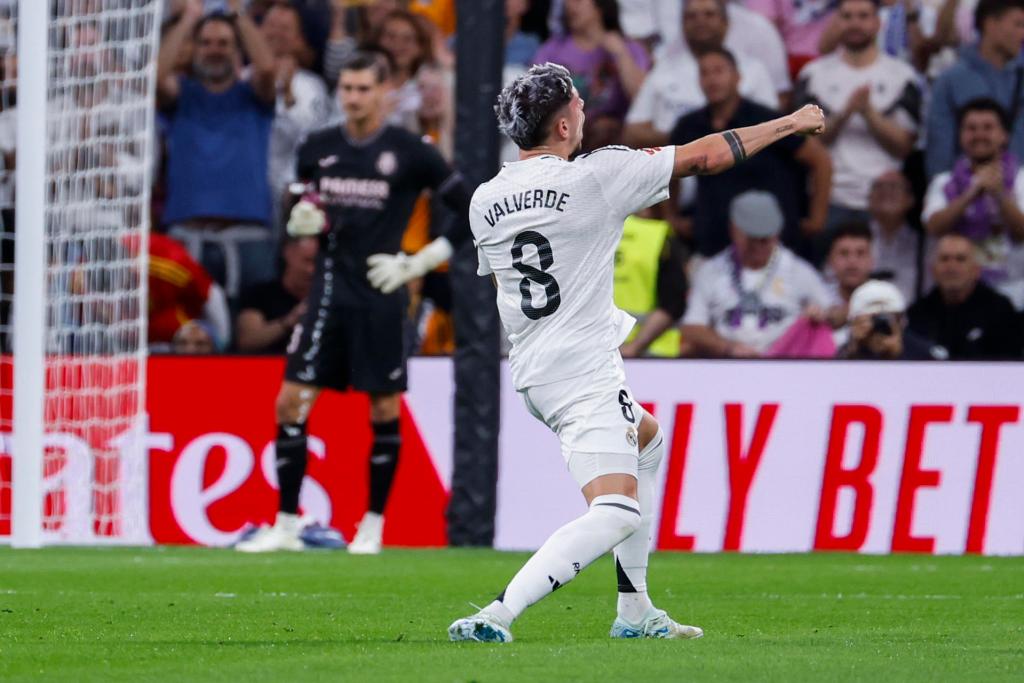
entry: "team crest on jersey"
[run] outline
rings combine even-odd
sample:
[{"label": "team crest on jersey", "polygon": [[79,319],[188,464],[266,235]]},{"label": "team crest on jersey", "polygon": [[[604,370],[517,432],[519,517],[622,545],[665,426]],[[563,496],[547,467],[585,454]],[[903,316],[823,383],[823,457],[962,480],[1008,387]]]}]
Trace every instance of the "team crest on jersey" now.
[{"label": "team crest on jersey", "polygon": [[379,173],[386,176],[393,174],[397,168],[398,164],[396,155],[390,151],[384,151],[379,156],[376,163],[376,168]]},{"label": "team crest on jersey", "polygon": [[634,448],[638,446],[638,435],[637,430],[631,426],[626,429],[626,440],[629,445]]}]

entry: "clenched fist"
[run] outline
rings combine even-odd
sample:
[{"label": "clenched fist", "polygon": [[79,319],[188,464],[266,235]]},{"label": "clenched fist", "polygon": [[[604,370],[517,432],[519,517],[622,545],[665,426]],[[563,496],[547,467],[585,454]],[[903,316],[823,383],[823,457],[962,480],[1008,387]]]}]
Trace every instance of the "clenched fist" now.
[{"label": "clenched fist", "polygon": [[825,130],[825,116],[823,110],[817,105],[809,104],[802,107],[794,113],[790,115],[796,127],[795,133],[803,135],[820,135]]}]

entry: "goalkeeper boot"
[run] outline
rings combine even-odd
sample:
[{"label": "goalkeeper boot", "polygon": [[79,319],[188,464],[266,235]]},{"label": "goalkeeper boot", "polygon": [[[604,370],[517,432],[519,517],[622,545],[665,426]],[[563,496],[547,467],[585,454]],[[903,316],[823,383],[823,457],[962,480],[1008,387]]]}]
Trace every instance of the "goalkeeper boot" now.
[{"label": "goalkeeper boot", "polygon": [[703,631],[700,627],[680,624],[671,619],[664,610],[652,608],[640,624],[630,624],[618,616],[613,624],[610,633],[611,638],[650,638],[673,639],[696,639],[703,636]]},{"label": "goalkeeper boot", "polygon": [[255,553],[282,551],[301,551],[306,548],[300,537],[301,525],[299,515],[278,512],[274,526],[260,528],[253,536],[236,544],[235,549],[242,552]]},{"label": "goalkeeper boot", "polygon": [[487,642],[504,643],[514,640],[509,629],[499,619],[485,611],[481,610],[477,614],[457,620],[448,627],[449,640],[454,642],[461,641]]},{"label": "goalkeeper boot", "polygon": [[356,535],[348,547],[348,552],[352,554],[368,555],[381,553],[382,543],[383,515],[368,511],[361,520]]}]

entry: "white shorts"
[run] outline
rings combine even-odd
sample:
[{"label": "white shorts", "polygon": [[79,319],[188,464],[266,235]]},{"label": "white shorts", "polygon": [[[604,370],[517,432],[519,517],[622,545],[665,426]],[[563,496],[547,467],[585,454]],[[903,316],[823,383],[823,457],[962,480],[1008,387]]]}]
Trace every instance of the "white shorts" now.
[{"label": "white shorts", "polygon": [[590,373],[558,382],[531,387],[520,391],[529,412],[548,426],[560,439],[562,455],[580,488],[598,476],[621,473],[638,476],[638,429],[645,410],[634,401],[632,393],[626,385],[623,365],[620,354],[616,350],[609,353],[608,361]]}]

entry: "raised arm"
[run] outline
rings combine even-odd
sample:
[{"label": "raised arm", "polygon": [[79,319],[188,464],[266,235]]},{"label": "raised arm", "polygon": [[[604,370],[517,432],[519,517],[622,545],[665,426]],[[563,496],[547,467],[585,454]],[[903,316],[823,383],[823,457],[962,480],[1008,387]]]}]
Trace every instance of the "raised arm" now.
[{"label": "raised arm", "polygon": [[173,104],[177,99],[180,88],[175,70],[177,61],[185,43],[192,35],[196,26],[203,14],[203,5],[202,0],[188,0],[184,5],[183,9],[175,24],[171,27],[161,41],[157,65],[157,93],[160,105],[164,106]]},{"label": "raised arm", "polygon": [[236,16],[236,24],[243,49],[250,62],[250,81],[254,91],[261,99],[272,104],[276,98],[276,90],[275,86],[276,74],[275,60],[259,29],[250,17],[245,13],[241,0],[229,0],[229,7]]},{"label": "raised arm", "polygon": [[821,134],[824,129],[824,114],[818,105],[806,105],[794,113],[758,125],[730,130],[705,136],[693,142],[675,148],[674,177],[717,174],[727,170],[756,154],[771,144],[792,134],[811,135]]}]

